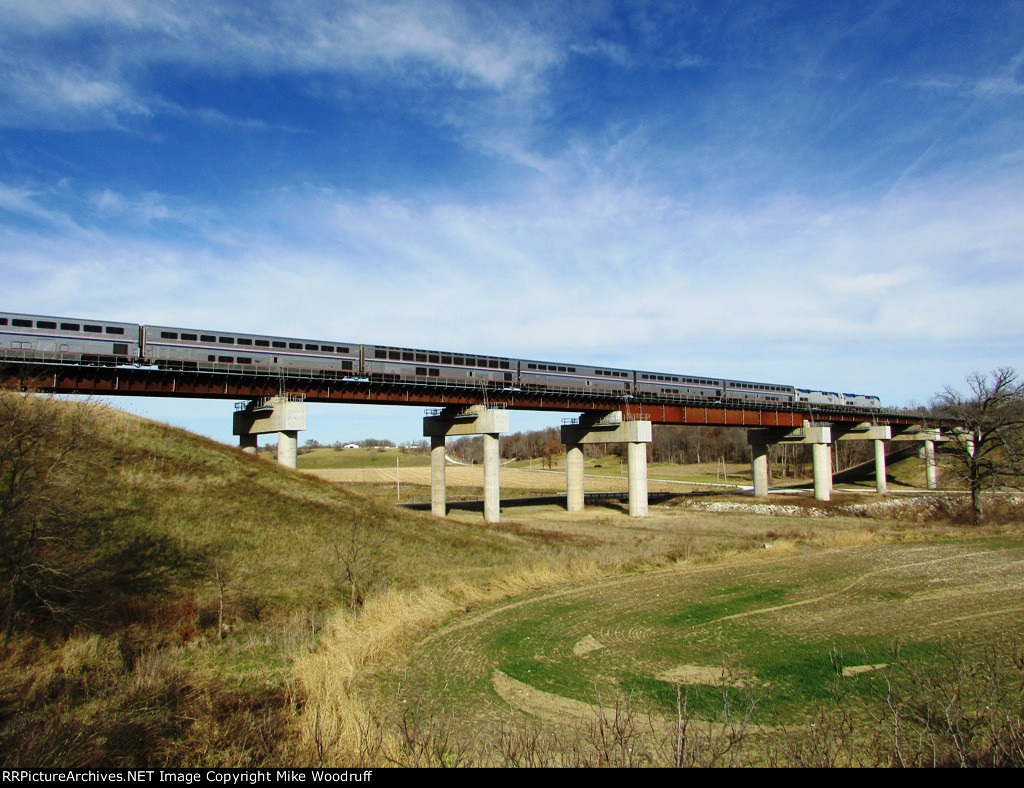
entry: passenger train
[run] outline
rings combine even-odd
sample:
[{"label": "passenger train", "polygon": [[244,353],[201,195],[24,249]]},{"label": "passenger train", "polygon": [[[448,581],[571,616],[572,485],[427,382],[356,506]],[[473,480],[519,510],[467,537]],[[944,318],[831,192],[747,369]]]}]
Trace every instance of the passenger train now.
[{"label": "passenger train", "polygon": [[879,410],[881,406],[878,396],[800,389],[793,386],[597,366],[327,340],[281,337],[219,331],[9,313],[0,313],[0,358],[94,365],[129,365],[181,370],[244,372],[263,374],[306,375],[372,382],[560,394],[686,403],[739,405],[752,402],[788,408],[809,406]]}]

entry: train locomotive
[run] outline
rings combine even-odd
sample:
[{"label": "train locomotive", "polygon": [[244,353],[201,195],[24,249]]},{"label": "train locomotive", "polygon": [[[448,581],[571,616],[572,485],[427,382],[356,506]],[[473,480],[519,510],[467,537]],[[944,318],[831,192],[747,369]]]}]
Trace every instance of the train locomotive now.
[{"label": "train locomotive", "polygon": [[126,365],[203,372],[227,372],[328,377],[336,379],[410,385],[482,388],[491,391],[528,392],[617,399],[727,405],[761,404],[789,408],[810,407],[879,410],[881,406],[878,396],[802,389],[786,385],[617,368],[338,341],[273,336],[0,312],[0,359],[111,366]]}]

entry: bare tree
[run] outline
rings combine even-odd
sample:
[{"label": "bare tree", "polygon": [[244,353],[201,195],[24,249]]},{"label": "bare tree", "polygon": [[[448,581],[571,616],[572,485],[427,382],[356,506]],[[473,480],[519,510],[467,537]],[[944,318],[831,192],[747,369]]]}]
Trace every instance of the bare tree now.
[{"label": "bare tree", "polygon": [[988,374],[975,372],[966,379],[970,393],[964,394],[948,386],[932,403],[941,415],[954,419],[963,425],[961,429],[949,431],[954,438],[946,452],[952,457],[957,472],[971,492],[974,523],[983,522],[983,491],[995,487],[1019,484],[1024,458],[1024,383],[1020,382],[1016,370],[1004,366]]},{"label": "bare tree", "polygon": [[333,571],[336,583],[348,597],[348,603],[351,610],[361,608],[368,594],[384,582],[386,536],[384,530],[384,514],[375,508],[352,512],[347,522],[339,523],[336,529],[329,536],[334,552]]}]

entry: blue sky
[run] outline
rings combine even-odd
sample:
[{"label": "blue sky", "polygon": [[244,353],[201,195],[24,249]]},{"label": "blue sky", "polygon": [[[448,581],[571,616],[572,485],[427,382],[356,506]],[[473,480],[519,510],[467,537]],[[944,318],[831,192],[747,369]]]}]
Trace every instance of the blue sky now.
[{"label": "blue sky", "polygon": [[[742,378],[878,394],[892,406],[922,401],[975,370],[1024,365],[1024,5],[1019,2],[466,2],[130,0],[0,0],[0,268],[3,308],[16,311],[393,344]],[[419,437],[420,410],[322,406],[311,411],[309,436],[322,440]],[[115,403],[230,441],[230,403],[153,400]],[[513,430],[559,423],[551,415],[513,418]]]}]

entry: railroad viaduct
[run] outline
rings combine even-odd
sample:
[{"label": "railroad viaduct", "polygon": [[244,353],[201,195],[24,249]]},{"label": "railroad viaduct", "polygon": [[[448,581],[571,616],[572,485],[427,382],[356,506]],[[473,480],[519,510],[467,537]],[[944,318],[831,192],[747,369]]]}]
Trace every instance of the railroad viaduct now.
[{"label": "railroad viaduct", "polygon": [[923,444],[928,488],[936,488],[935,443],[949,438],[941,431],[957,425],[940,421],[923,424],[921,418],[903,413],[838,408],[770,406],[762,403],[730,405],[597,397],[567,393],[488,389],[456,386],[428,386],[346,379],[330,371],[303,370],[298,373],[230,365],[199,372],[138,366],[90,366],[68,363],[9,361],[0,358],[0,387],[61,394],[174,397],[236,400],[233,430],[243,450],[256,451],[258,434],[277,434],[278,462],[295,469],[299,432],[306,428],[306,402],[398,405],[428,408],[422,432],[431,444],[431,511],[439,517],[447,514],[444,447],[448,436],[481,435],[484,447],[484,520],[492,523],[500,520],[499,435],[509,432],[510,410],[536,410],[579,414],[564,421],[560,437],[566,448],[566,498],[568,511],[581,511],[584,505],[583,447],[590,443],[623,443],[627,444],[629,515],[639,517],[648,515],[647,446],[652,440],[652,424],[746,428],[752,455],[753,492],[756,497],[768,496],[768,447],[782,443],[812,445],[814,498],[827,502],[832,492],[831,443],[840,440],[873,440],[877,493],[886,493],[885,447],[888,441],[918,441]]}]

